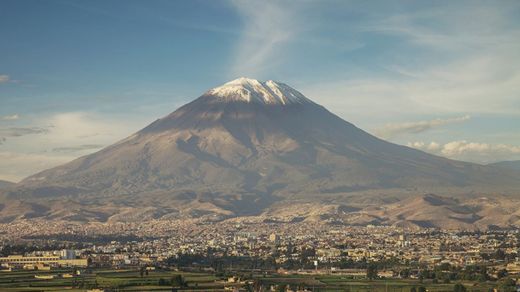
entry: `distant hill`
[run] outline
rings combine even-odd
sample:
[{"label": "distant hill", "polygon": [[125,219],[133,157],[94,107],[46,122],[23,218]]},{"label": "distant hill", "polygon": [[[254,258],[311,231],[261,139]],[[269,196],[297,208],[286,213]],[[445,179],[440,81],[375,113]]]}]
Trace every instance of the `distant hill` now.
[{"label": "distant hill", "polygon": [[515,160],[517,161],[503,161],[490,164],[488,165],[490,166],[494,166],[508,169],[520,171],[520,160]]},{"label": "distant hill", "polygon": [[8,188],[15,185],[15,183],[3,180],[0,180],[0,190]]}]

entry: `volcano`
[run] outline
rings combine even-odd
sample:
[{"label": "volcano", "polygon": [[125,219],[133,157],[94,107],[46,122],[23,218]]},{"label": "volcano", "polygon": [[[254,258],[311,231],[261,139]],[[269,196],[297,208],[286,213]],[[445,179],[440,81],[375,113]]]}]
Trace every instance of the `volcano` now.
[{"label": "volcano", "polygon": [[451,160],[407,147],[390,143],[371,135],[337,116],[284,83],[240,78],[208,91],[198,98],[146,127],[129,137],[97,152],[77,159],[64,165],[41,172],[27,178],[3,194],[3,200],[37,204],[39,211],[32,211],[31,217],[62,218],[85,220],[127,220],[131,217],[152,218],[215,216],[227,217],[262,214],[281,204],[294,204],[304,202],[320,205],[363,206],[367,204],[393,203],[407,196],[429,193],[461,196],[499,193],[516,195],[520,189],[520,174],[499,168]]}]

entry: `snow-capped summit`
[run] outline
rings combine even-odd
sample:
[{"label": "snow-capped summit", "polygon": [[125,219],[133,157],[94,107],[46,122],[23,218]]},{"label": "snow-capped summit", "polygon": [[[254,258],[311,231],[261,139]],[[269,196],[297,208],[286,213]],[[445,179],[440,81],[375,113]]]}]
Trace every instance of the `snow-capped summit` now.
[{"label": "snow-capped summit", "polygon": [[[0,208],[0,221],[5,222],[26,218],[61,220],[126,222],[130,220],[181,219],[195,217],[223,220],[236,216],[262,216],[262,220],[274,216],[310,220],[332,218],[340,213],[345,223],[359,224],[367,218],[387,225],[398,224],[417,226],[482,229],[489,225],[509,227],[520,222],[513,211],[506,214],[490,203],[483,203],[483,212],[452,213],[451,209],[459,210],[474,201],[474,195],[492,193],[518,195],[520,188],[520,174],[497,167],[479,165],[446,159],[379,139],[349,123],[282,83],[241,78],[211,90],[127,138],[97,152],[34,175],[11,187],[0,191],[0,204],[8,207]],[[413,199],[414,195],[438,193],[454,196],[470,194],[471,200],[460,204],[430,196]],[[384,207],[394,211],[387,214],[372,208],[382,202],[392,202]],[[417,214],[425,214],[417,224]],[[363,215],[366,210],[375,210],[368,215]],[[396,203],[396,198],[408,198]],[[477,217],[470,222],[466,219]]]},{"label": "snow-capped summit", "polygon": [[222,101],[241,101],[259,103],[269,105],[283,105],[299,103],[307,103],[311,101],[304,96],[304,95],[284,83],[276,82],[272,80],[264,81],[243,77],[242,77],[226,83],[218,87],[209,90],[206,94],[217,98]]}]

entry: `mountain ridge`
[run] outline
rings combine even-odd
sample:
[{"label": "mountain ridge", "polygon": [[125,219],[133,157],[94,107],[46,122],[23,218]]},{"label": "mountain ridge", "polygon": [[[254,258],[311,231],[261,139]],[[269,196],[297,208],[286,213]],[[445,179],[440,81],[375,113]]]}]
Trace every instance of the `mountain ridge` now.
[{"label": "mountain ridge", "polygon": [[272,81],[264,82],[242,78],[207,91],[200,97],[124,139],[95,153],[77,159],[64,165],[38,173],[23,180],[14,189],[4,193],[5,200],[24,200],[50,206],[47,211],[32,213],[36,217],[60,217],[63,212],[53,207],[53,201],[70,200],[78,209],[79,217],[89,220],[90,212],[104,213],[103,218],[126,218],[122,209],[140,206],[149,211],[140,214],[154,218],[215,216],[221,218],[237,216],[260,216],[278,205],[295,202],[317,206],[345,206],[354,202],[359,210],[378,203],[391,204],[404,199],[426,193],[464,196],[468,195],[495,194],[517,195],[520,188],[519,175],[498,168],[450,160],[407,147],[390,143],[373,136],[342,119],[285,84]]},{"label": "mountain ridge", "polygon": [[505,168],[516,171],[520,171],[520,160],[515,160],[511,161],[502,161],[488,164],[489,166]]}]

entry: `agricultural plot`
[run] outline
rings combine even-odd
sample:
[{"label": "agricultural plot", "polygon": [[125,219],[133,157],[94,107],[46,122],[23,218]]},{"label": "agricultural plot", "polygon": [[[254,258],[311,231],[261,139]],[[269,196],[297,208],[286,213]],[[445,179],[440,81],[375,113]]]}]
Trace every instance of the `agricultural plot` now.
[{"label": "agricultural plot", "polygon": [[[185,272],[161,270],[153,270],[145,272],[136,269],[120,270],[100,269],[84,271],[79,275],[71,278],[63,277],[63,275],[72,274],[72,270],[62,269],[64,270],[40,271],[17,271],[0,273],[0,291],[83,291],[94,288],[102,288],[120,291],[172,291],[172,287],[179,287],[179,291],[222,291],[233,286],[241,287],[244,292],[248,287],[243,283],[227,283],[227,277],[219,277],[209,273]],[[267,289],[274,286],[277,291],[283,287],[290,287],[294,289],[298,287],[304,287],[313,291],[326,292],[330,291],[369,292],[409,292],[414,287],[424,287],[429,291],[437,292],[446,291],[453,291],[454,283],[446,284],[427,282],[421,283],[417,280],[384,279],[376,280],[359,279],[345,276],[327,275],[289,275],[267,274],[248,274],[249,281],[254,281],[256,287],[261,286]],[[465,282],[466,291],[485,292],[494,287],[494,283]],[[45,279],[46,276],[53,276],[53,279]]]}]

